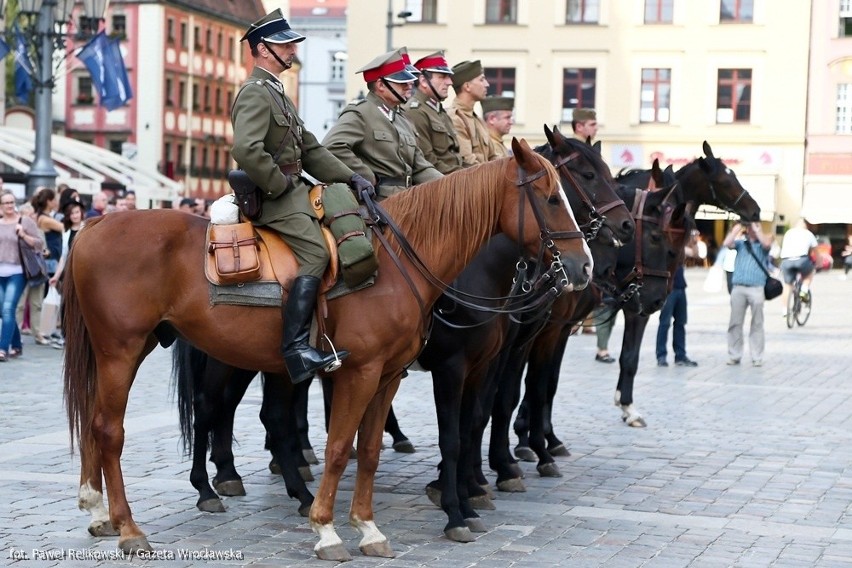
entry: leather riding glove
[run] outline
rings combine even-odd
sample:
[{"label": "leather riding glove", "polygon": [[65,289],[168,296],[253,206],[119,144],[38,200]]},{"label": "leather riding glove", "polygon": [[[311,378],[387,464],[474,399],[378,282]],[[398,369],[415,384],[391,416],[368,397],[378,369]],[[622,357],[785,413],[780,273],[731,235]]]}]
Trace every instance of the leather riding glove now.
[{"label": "leather riding glove", "polygon": [[375,199],[376,195],[374,185],[358,174],[353,174],[348,183],[349,185],[360,199],[363,192],[372,199]]}]

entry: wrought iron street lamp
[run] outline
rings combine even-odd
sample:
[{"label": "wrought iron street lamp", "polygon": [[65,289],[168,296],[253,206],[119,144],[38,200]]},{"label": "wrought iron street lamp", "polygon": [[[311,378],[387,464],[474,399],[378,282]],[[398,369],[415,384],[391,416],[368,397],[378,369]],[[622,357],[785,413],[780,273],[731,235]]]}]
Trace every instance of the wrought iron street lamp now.
[{"label": "wrought iron street lamp", "polygon": [[[27,186],[27,196],[32,195],[37,187],[42,186],[54,187],[57,174],[51,157],[52,115],[52,99],[56,73],[59,69],[54,69],[54,50],[66,50],[65,40],[69,23],[76,0],[19,0],[18,26],[25,39],[29,42],[35,55],[33,59],[33,82],[35,89],[35,120],[36,124],[34,157],[28,177]],[[86,17],[95,20],[102,20],[109,0],[83,0]]]}]

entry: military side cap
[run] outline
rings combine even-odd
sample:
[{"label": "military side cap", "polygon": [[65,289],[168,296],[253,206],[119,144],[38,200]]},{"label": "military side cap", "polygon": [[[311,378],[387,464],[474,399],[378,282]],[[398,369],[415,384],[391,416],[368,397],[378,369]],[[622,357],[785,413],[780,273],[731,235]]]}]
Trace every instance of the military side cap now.
[{"label": "military side cap", "polygon": [[454,89],[459,90],[463,84],[476,78],[483,74],[483,68],[479,59],[475,61],[464,61],[457,64],[452,68],[453,76],[452,80]]},{"label": "military side cap", "polygon": [[482,100],[481,103],[483,114],[495,111],[512,111],[514,107],[514,97],[490,96]]},{"label": "military side cap", "polygon": [[363,73],[365,82],[369,83],[383,78],[388,81],[396,83],[404,83],[413,81],[417,78],[406,70],[406,64],[399,50],[394,50],[379,56],[357,71],[357,73]]},{"label": "military side cap", "polygon": [[581,122],[591,120],[596,120],[596,112],[594,109],[584,108],[574,108],[572,115],[572,120],[576,122]]},{"label": "military side cap", "polygon": [[432,54],[425,56],[414,63],[414,67],[422,71],[443,73],[453,75],[453,71],[449,66],[443,51],[439,51]]},{"label": "military side cap", "polygon": [[240,40],[241,41],[248,41],[250,46],[253,48],[263,41],[271,43],[281,44],[304,41],[305,37],[291,29],[289,24],[283,16],[281,9],[277,9],[252,24]]}]

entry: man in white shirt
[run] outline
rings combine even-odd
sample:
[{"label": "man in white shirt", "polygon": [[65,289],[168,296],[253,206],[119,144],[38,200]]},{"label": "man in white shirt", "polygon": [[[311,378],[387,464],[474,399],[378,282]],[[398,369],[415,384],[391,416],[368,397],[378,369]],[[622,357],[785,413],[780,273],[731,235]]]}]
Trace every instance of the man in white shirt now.
[{"label": "man in white shirt", "polygon": [[809,301],[810,297],[809,292],[813,278],[815,266],[809,255],[815,249],[818,243],[812,232],[808,230],[804,219],[800,218],[794,226],[785,233],[782,244],[780,255],[782,261],[780,266],[785,285],[782,297],[782,312],[786,316],[787,303],[788,297],[797,273],[802,275],[802,295],[804,301]]}]

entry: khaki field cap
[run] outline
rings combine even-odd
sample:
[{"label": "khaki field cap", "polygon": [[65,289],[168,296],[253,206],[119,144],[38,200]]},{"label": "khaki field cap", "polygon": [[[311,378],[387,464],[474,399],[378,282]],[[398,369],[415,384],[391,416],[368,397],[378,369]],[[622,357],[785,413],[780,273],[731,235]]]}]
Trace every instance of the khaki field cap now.
[{"label": "khaki field cap", "polygon": [[582,122],[590,120],[596,120],[596,112],[594,109],[582,108],[574,108],[572,116],[572,120],[576,122]]},{"label": "khaki field cap", "polygon": [[452,68],[453,76],[452,80],[454,89],[458,92],[465,83],[474,79],[483,74],[483,68],[479,59],[475,61],[464,61],[457,64]]},{"label": "khaki field cap", "polygon": [[363,73],[365,82],[369,83],[383,78],[389,82],[400,83],[404,83],[415,81],[416,77],[406,69],[406,62],[399,50],[394,50],[381,55],[377,57],[369,63],[357,71],[357,73]]},{"label": "khaki field cap", "polygon": [[438,51],[422,58],[415,62],[414,65],[420,71],[444,73],[444,74],[453,75],[453,71],[451,70],[445,57],[443,51]]},{"label": "khaki field cap", "polygon": [[254,47],[263,42],[282,44],[294,42],[297,43],[305,40],[305,37],[291,29],[289,24],[279,8],[274,11],[252,24],[240,40],[244,41],[248,40],[250,47]]},{"label": "khaki field cap", "polygon": [[514,107],[514,98],[510,97],[496,96],[490,96],[481,101],[483,115],[494,111],[512,111]]}]

